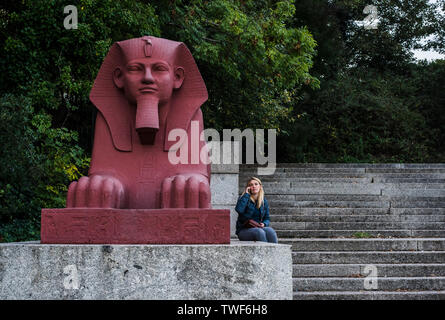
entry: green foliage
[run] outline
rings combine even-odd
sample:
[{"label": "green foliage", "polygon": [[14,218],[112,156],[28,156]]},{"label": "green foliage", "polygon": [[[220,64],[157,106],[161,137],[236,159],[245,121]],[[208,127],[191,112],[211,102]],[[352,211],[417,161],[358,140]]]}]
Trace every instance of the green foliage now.
[{"label": "green foliage", "polygon": [[371,70],[363,71],[359,69],[349,71],[344,77],[326,82],[326,87],[314,97],[303,105],[307,113],[306,117],[317,129],[307,141],[305,152],[306,160],[312,162],[425,162],[436,160],[434,152],[437,140],[437,131],[428,126],[425,117],[418,111],[418,105],[415,101],[416,81],[409,81],[404,77],[393,74],[381,74]]},{"label": "green foliage", "polygon": [[315,89],[319,84],[318,80],[309,74],[316,44],[312,36],[306,28],[288,27],[296,8],[291,1],[231,1],[227,0],[211,1],[175,1],[159,4],[157,10],[164,13],[159,15],[163,37],[180,39],[189,46],[198,64],[209,91],[209,100],[203,108],[206,125],[217,129],[228,128],[275,128],[279,130],[281,121],[290,117],[290,102],[299,96],[301,85],[308,84]]},{"label": "green foliage", "polygon": [[431,44],[422,44],[422,38],[432,35],[439,35],[444,29],[438,23],[443,17],[436,11],[436,5],[426,0],[380,0],[371,2],[377,6],[380,22],[376,30],[368,30],[356,23],[365,17],[363,10],[370,1],[338,1],[332,2],[303,0],[298,2],[294,23],[307,25],[318,44],[318,53],[313,74],[321,80],[321,90],[308,90],[301,101],[294,100],[293,119],[282,127],[287,136],[281,136],[278,144],[282,162],[306,161],[313,162],[441,162],[445,160],[443,139],[445,132],[445,121],[443,117],[444,95],[443,61],[431,63],[413,61],[410,49],[423,47],[428,48]]},{"label": "green foliage", "polygon": [[[5,95],[0,98],[0,139],[3,143],[0,153],[1,164],[0,169],[0,235],[4,240],[39,239],[40,209],[44,207],[64,207],[67,188],[68,183],[74,179],[78,179],[80,175],[85,174],[89,164],[89,159],[83,153],[82,149],[76,145],[77,139],[77,133],[73,131],[69,132],[66,128],[51,128],[51,116],[42,112],[36,113],[31,104],[32,100],[23,96]],[[16,227],[24,232],[17,232]]]},{"label": "green foliage", "polygon": [[46,207],[64,207],[68,183],[87,173],[89,162],[89,152],[91,147],[93,122],[95,114],[88,97],[95,76],[111,44],[115,41],[148,33],[159,35],[159,30],[153,8],[146,3],[130,1],[75,1],[79,15],[78,30],[66,30],[63,26],[65,2],[39,0],[10,3],[0,10],[3,22],[0,26],[1,56],[0,64],[1,124],[2,146],[0,192],[0,237],[8,241],[39,238],[40,209]]},{"label": "green foliage", "polygon": [[371,234],[367,232],[357,232],[353,234],[352,237],[353,238],[363,239],[364,238],[374,238],[376,237]]},{"label": "green foliage", "polygon": [[59,0],[25,0],[5,2],[0,8],[0,56],[0,92],[2,107],[1,133],[4,144],[1,157],[0,212],[0,237],[7,241],[38,238],[39,217],[41,207],[64,207],[68,183],[87,173],[96,111],[88,99],[92,84],[106,54],[113,42],[146,35],[160,36],[186,43],[196,59],[208,88],[210,99],[203,107],[207,126],[219,129],[234,127],[280,127],[280,122],[290,117],[290,104],[301,92],[300,88],[306,84],[313,88],[318,87],[318,80],[309,74],[316,44],[307,28],[292,28],[288,24],[296,10],[292,1],[231,1],[227,0],[205,1],[143,1],[79,0],[68,3],[76,6],[78,11],[78,29],[66,30],[63,25],[66,2]]}]

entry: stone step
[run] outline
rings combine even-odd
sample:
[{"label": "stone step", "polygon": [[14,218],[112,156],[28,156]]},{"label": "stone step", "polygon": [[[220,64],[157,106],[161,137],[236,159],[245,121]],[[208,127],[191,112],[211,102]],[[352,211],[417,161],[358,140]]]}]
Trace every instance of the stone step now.
[{"label": "stone step", "polygon": [[303,208],[295,207],[271,207],[270,210],[271,215],[310,215],[380,215],[445,215],[445,208],[315,208],[307,207]]},{"label": "stone step", "polygon": [[418,239],[382,239],[378,238],[376,239],[289,239],[287,240],[281,239],[280,243],[292,245],[292,251],[445,251],[445,239],[432,239],[428,238]]},{"label": "stone step", "polygon": [[415,237],[426,238],[428,237],[433,238],[440,238],[445,237],[445,230],[412,230],[411,233],[411,237]]},{"label": "stone step", "polygon": [[[270,187],[281,187],[283,188],[296,187],[300,186],[306,188],[329,188],[337,186],[345,187],[350,186],[350,181],[344,182],[320,181],[304,181],[296,183],[282,179],[279,181],[272,179],[267,180],[261,179],[264,187],[272,188]],[[390,189],[444,189],[445,187],[443,183],[382,183],[370,182],[366,184],[373,186],[377,186],[381,188]],[[239,179],[237,184],[241,187],[245,186],[246,182]]]},{"label": "stone step", "polygon": [[289,214],[287,215],[271,214],[271,218],[273,223],[278,222],[445,222],[445,215],[373,215],[293,215]]},{"label": "stone step", "polygon": [[[381,174],[404,173],[412,173],[416,174],[427,173],[445,173],[445,168],[301,168],[277,167],[274,173],[286,173],[284,172],[293,173],[348,173],[346,174],[354,173],[358,173],[362,174],[365,173],[370,174],[374,173]],[[241,173],[247,175],[255,173],[257,171],[250,169],[243,169]]]},{"label": "stone step", "polygon": [[379,182],[375,180],[377,179],[385,178],[388,179],[445,179],[445,173],[408,173],[404,172],[402,173],[366,173],[366,177],[370,177],[374,178],[374,182]]},{"label": "stone step", "polygon": [[[421,174],[425,173],[432,174],[445,174],[445,168],[363,168],[304,168],[276,167],[274,174],[283,173],[309,173],[313,174],[320,173],[330,173],[363,174],[396,174],[400,173]],[[244,168],[239,172],[245,176],[254,175],[258,172],[255,170]]]},{"label": "stone step", "polygon": [[318,291],[316,292],[294,292],[293,297],[294,300],[445,300],[445,291],[348,291]]},{"label": "stone step", "polygon": [[269,203],[271,207],[317,207],[354,208],[390,208],[388,207],[397,208],[445,208],[445,201],[413,201],[409,200],[403,201],[384,200],[374,201],[310,201],[285,200],[270,200]]},{"label": "stone step", "polygon": [[[274,179],[303,178],[318,178],[322,180],[328,178],[398,178],[409,179],[407,178],[416,179],[428,179],[445,179],[445,173],[425,173],[427,172],[417,173],[404,172],[394,173],[376,173],[354,172],[338,172],[334,170],[330,172],[275,172],[273,175],[265,176],[261,180],[272,178]],[[240,180],[247,180],[251,175],[244,172],[240,172],[239,176]]]},{"label": "stone step", "polygon": [[[333,178],[366,178],[371,177],[364,173],[341,172],[339,173],[334,171],[329,173],[317,172],[276,172],[272,175],[265,176],[259,179],[261,180],[276,179],[300,178],[316,178],[320,179]],[[240,171],[239,179],[243,181],[249,179],[250,175]],[[412,178],[417,178],[416,176]]]},{"label": "stone step", "polygon": [[[264,187],[267,198],[278,195],[289,196],[293,196],[301,198],[306,197],[313,197],[318,199],[337,197],[345,197],[345,199],[361,196],[371,198],[376,197],[398,199],[411,199],[432,198],[445,199],[445,189],[385,189],[373,187],[370,189],[366,187],[359,187],[349,186],[349,188],[342,188],[333,186],[332,188],[302,188],[298,187],[292,188],[290,187],[285,189],[281,188],[270,188]],[[239,196],[244,192],[244,188],[239,190]]]},{"label": "stone step", "polygon": [[304,201],[350,201],[354,202],[361,201],[390,201],[395,203],[404,202],[441,202],[445,203],[445,197],[441,195],[433,196],[428,196],[424,195],[420,196],[410,196],[401,194],[392,196],[380,195],[359,195],[337,194],[323,194],[319,195],[315,194],[308,194],[304,195],[296,194],[278,194],[268,193],[266,197],[269,201],[293,201],[297,202]]},{"label": "stone step", "polygon": [[[363,184],[368,184],[373,183],[371,177],[364,177],[360,178],[356,177],[351,177],[347,178],[343,177],[327,177],[323,178],[317,177],[289,177],[285,176],[281,177],[268,176],[260,177],[261,183],[272,183],[270,182],[278,183],[282,183],[289,182],[294,184],[294,185],[298,184],[319,183],[333,183],[337,184],[341,183],[346,184],[354,183]],[[242,188],[246,185],[249,176],[243,177],[245,176],[239,176],[239,187]]]},{"label": "stone step", "polygon": [[280,239],[280,241],[290,238],[404,238],[408,237],[423,238],[433,238],[431,237],[440,238],[445,237],[445,230],[404,230],[398,229],[400,230],[276,230],[277,235]]},{"label": "stone step", "polygon": [[445,222],[274,222],[270,225],[277,230],[360,230],[358,229],[366,230],[395,230],[399,229],[410,230],[445,230]]},{"label": "stone step", "polygon": [[[283,186],[270,188],[264,187],[265,192],[266,196],[270,194],[288,194],[311,195],[324,195],[322,194],[331,195],[381,195],[382,191],[383,185],[371,184],[357,184],[349,183],[351,184],[338,183],[328,184],[324,183],[324,186],[321,187],[312,185],[314,187],[308,187],[301,184],[297,184],[294,186]],[[244,193],[244,186],[239,189],[239,194]]]},{"label": "stone step", "polygon": [[[293,207],[271,207],[270,212],[271,216],[280,214],[281,215],[389,215],[390,211],[390,208],[325,208],[313,208],[309,207],[305,208]],[[441,208],[443,212],[440,213],[445,214],[445,208]],[[400,211],[407,215],[409,211]],[[419,214],[419,209],[414,213]],[[438,211],[434,214],[440,214]],[[432,211],[424,211],[427,212],[431,212],[433,215]]]},{"label": "stone step", "polygon": [[403,201],[394,200],[396,201],[391,200],[391,207],[394,208],[441,208],[445,208],[445,201],[431,201],[433,200],[427,201],[413,201],[409,200]]},{"label": "stone step", "polygon": [[427,251],[423,252],[419,251],[392,251],[388,252],[382,251],[367,251],[363,252],[349,251],[333,251],[329,252],[325,251],[316,252],[300,251],[293,251],[292,254],[293,263],[296,264],[375,264],[389,264],[424,263],[445,263],[445,251]]},{"label": "stone step", "polygon": [[[278,169],[277,167],[275,173],[315,173],[313,174],[320,173],[336,173],[357,174],[362,174],[366,173],[366,168],[298,168],[294,167],[294,168],[279,167]],[[250,173],[254,173],[252,172],[254,171],[250,170],[245,174]],[[243,172],[239,172],[244,174],[244,170]]]},{"label": "stone step", "polygon": [[382,189],[381,192],[382,196],[394,198],[407,198],[434,197],[445,197],[445,189]]},{"label": "stone step", "polygon": [[[445,184],[441,183],[390,183],[365,183],[363,184],[350,182],[330,182],[324,181],[302,182],[296,183],[289,181],[262,181],[263,186],[268,193],[271,192],[277,193],[279,191],[284,191],[288,190],[295,194],[295,190],[303,189],[328,189],[333,188],[342,189],[354,187],[364,188],[365,187],[375,188],[381,190],[392,190],[395,192],[397,190],[427,190],[432,189],[437,190],[441,190],[445,189]],[[239,189],[244,191],[245,182],[239,181]],[[331,192],[331,194],[336,194],[335,192]],[[355,194],[352,191],[351,194]]]},{"label": "stone step", "polygon": [[403,183],[407,184],[414,183],[432,183],[443,184],[445,183],[445,179],[441,178],[394,178],[374,177],[376,178],[372,178],[374,183]]},{"label": "stone step", "polygon": [[[365,290],[365,278],[345,278],[339,277],[337,278],[293,278],[293,288],[299,292],[303,291],[356,291]],[[385,291],[408,290],[424,291],[431,290],[445,290],[445,277],[387,277],[385,278],[379,277],[377,282],[378,288],[375,290]]]},{"label": "stone step", "polygon": [[[360,195],[338,194],[320,194],[322,195],[314,194],[308,194],[304,195],[294,194],[275,194],[268,192],[266,196],[268,201],[273,201],[277,200],[279,201],[283,200],[290,201],[381,201],[383,196],[377,195]],[[386,198],[383,200],[388,201],[389,198]]]},{"label": "stone step", "polygon": [[426,208],[390,208],[390,214],[399,215],[441,215],[445,214],[445,208],[428,208],[424,207]]},{"label": "stone step", "polygon": [[[279,237],[280,241],[289,238],[355,238],[359,236],[361,238],[379,238],[377,237],[387,238],[391,237],[396,238],[402,238],[411,237],[413,233],[411,230],[276,230],[277,236]],[[429,232],[426,237],[432,236]],[[440,234],[445,234],[445,232],[440,232]],[[422,237],[420,234],[418,237]]]},{"label": "stone step", "polygon": [[[445,169],[445,163],[277,163],[276,166],[278,168],[396,168],[400,169],[407,168],[433,169],[434,168]],[[260,167],[256,164],[242,164],[239,169],[245,170]]]},{"label": "stone step", "polygon": [[[390,208],[390,201],[297,201],[275,200],[271,200],[268,204],[272,207],[325,207],[348,208]],[[441,202],[430,202],[431,207],[444,207]],[[419,202],[420,205],[425,205],[426,207],[427,202]],[[397,203],[400,208],[402,203]]]},{"label": "stone step", "polygon": [[[369,271],[365,269],[368,265],[364,264],[295,264],[293,267],[293,277],[365,277],[369,275]],[[374,264],[377,270],[378,277],[434,277],[438,276],[441,277],[445,276],[445,264]]]},{"label": "stone step", "polygon": [[[407,185],[416,183],[417,184],[428,184],[432,183],[437,184],[445,184],[445,178],[426,178],[418,177],[420,178],[386,177],[373,177],[369,176],[358,178],[360,177],[351,177],[347,178],[343,177],[300,177],[278,176],[276,177],[271,175],[271,176],[260,177],[260,180],[265,183],[266,182],[277,182],[275,183],[290,182],[295,184],[308,183],[324,183],[328,182],[335,183],[361,183],[363,184],[372,183],[389,184],[387,183],[396,184],[403,184]],[[239,180],[239,186],[240,188],[244,186],[249,176],[244,176],[240,175]]]},{"label": "stone step", "polygon": [[[438,173],[445,174],[445,168],[403,168],[399,169],[395,168],[366,168],[364,169],[366,173],[377,173],[381,174],[392,173],[416,173],[420,174],[427,173]],[[280,168],[282,169],[286,171],[284,168]],[[357,169],[355,170],[359,170],[361,169]]]}]

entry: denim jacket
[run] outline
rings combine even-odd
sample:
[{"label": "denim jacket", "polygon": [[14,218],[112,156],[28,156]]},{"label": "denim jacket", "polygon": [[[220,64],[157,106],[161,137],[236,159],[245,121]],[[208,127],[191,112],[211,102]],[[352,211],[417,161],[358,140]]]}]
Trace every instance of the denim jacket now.
[{"label": "denim jacket", "polygon": [[247,220],[252,219],[259,223],[263,222],[266,227],[270,226],[270,222],[269,207],[268,202],[265,198],[263,205],[258,209],[255,203],[250,200],[250,194],[246,193],[240,197],[237,202],[235,209],[238,214],[239,214],[236,225],[236,235],[244,226],[244,224]]}]

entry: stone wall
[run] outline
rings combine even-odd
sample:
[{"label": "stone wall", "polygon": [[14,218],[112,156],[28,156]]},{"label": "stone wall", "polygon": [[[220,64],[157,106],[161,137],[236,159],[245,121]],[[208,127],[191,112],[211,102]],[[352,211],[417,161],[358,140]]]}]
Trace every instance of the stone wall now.
[{"label": "stone wall", "polygon": [[123,299],[177,300],[256,299],[292,299],[292,259],[290,246],[255,242],[241,242],[235,240],[229,245],[43,245],[37,242],[7,243],[0,244],[0,300],[7,299]]}]

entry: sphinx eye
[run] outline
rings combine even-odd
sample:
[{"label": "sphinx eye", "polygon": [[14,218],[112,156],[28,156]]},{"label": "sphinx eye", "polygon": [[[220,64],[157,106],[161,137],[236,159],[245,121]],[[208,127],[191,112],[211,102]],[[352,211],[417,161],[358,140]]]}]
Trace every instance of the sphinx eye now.
[{"label": "sphinx eye", "polygon": [[162,64],[158,64],[154,66],[154,70],[157,71],[167,71],[169,70],[168,67]]},{"label": "sphinx eye", "polygon": [[138,71],[142,70],[141,66],[137,65],[129,65],[127,68],[128,71]]}]

